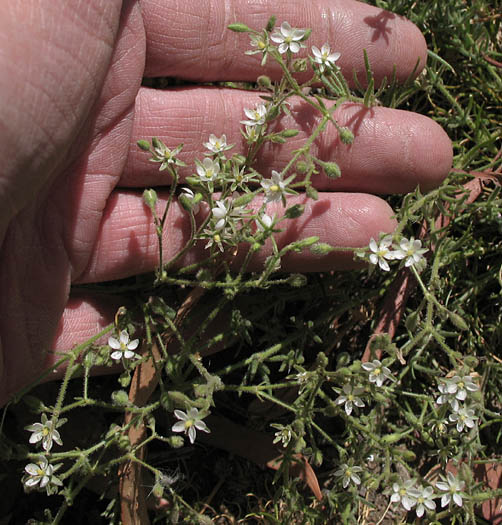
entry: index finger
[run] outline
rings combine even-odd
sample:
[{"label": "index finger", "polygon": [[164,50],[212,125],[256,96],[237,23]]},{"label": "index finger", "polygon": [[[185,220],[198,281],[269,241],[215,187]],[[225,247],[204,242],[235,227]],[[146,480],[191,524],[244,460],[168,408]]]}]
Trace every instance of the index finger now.
[{"label": "index finger", "polygon": [[141,0],[141,4],[147,39],[146,76],[170,76],[199,81],[255,81],[257,76],[264,73],[276,79],[280,73],[278,66],[270,60],[264,69],[260,67],[261,55],[243,55],[250,48],[249,40],[245,35],[232,33],[226,28],[230,23],[241,22],[254,29],[262,30],[272,14],[277,15],[277,24],[287,21],[295,28],[312,28],[312,36],[307,43],[319,47],[328,42],[332,50],[342,53],[337,63],[349,80],[356,71],[361,82],[365,77],[363,49],[367,52],[377,82],[385,76],[391,77],[395,65],[398,80],[402,81],[409,77],[419,62],[415,75],[425,66],[427,53],[425,39],[417,27],[405,18],[375,7],[352,0],[223,0],[216,1],[184,0]]}]

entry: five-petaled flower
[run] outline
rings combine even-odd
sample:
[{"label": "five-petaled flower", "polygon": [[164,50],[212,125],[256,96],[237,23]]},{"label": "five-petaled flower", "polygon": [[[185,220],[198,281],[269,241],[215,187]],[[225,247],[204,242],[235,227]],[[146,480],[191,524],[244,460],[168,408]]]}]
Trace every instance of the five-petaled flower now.
[{"label": "five-petaled flower", "polygon": [[349,417],[352,412],[354,406],[361,408],[365,406],[364,402],[359,397],[364,391],[364,389],[360,387],[355,387],[349,384],[345,384],[343,387],[343,394],[338,397],[335,401],[336,404],[339,405],[343,404],[345,411]]},{"label": "five-petaled flower", "polygon": [[338,52],[331,53],[330,47],[327,43],[322,46],[320,50],[316,46],[312,46],[312,52],[314,56],[313,60],[319,65],[319,70],[322,75],[325,69],[330,69],[334,67],[337,60],[340,58],[341,54]]},{"label": "five-petaled flower", "polygon": [[272,41],[279,44],[278,49],[279,53],[283,54],[289,50],[293,53],[298,53],[302,47],[306,47],[300,42],[305,38],[306,31],[301,29],[293,28],[286,21],[281,24],[280,29],[270,36]]},{"label": "five-petaled flower", "polygon": [[272,169],[271,179],[262,180],[260,184],[264,188],[265,192],[266,200],[265,198],[266,203],[278,201],[284,198],[286,188],[287,184],[283,179],[283,175],[276,171]]},{"label": "five-petaled flower", "polygon": [[449,393],[454,394],[456,398],[461,401],[465,401],[467,397],[469,392],[474,392],[480,389],[473,380],[471,376],[467,375],[462,377],[456,375],[447,381],[448,389]]},{"label": "five-petaled flower", "polygon": [[210,182],[214,180],[219,173],[220,169],[220,166],[217,160],[213,160],[207,157],[201,162],[196,159],[196,170],[198,175],[202,181],[206,182]]},{"label": "five-petaled flower", "polygon": [[474,410],[469,408],[461,407],[458,411],[453,413],[449,415],[449,421],[456,424],[456,428],[458,432],[462,432],[466,426],[469,429],[471,429],[475,426],[475,421],[479,418],[475,414]]},{"label": "five-petaled flower", "polygon": [[214,135],[215,134],[210,134],[209,141],[203,144],[207,149],[214,153],[221,153],[224,151],[231,149],[234,145],[228,145],[226,141],[226,135],[224,134],[219,138]]},{"label": "five-petaled flower", "polygon": [[29,488],[34,487],[38,485],[42,488],[49,488],[50,485],[57,486],[62,486],[62,482],[53,473],[61,466],[59,465],[54,466],[50,464],[46,458],[42,458],[36,463],[31,463],[25,466],[25,471],[28,475],[23,480],[24,485]]},{"label": "five-petaled flower", "polygon": [[386,379],[393,381],[395,380],[389,368],[383,365],[379,360],[376,359],[371,362],[364,363],[361,365],[363,369],[369,373],[369,380],[371,383],[375,383],[378,387],[382,386]]},{"label": "five-petaled flower", "polygon": [[426,262],[424,256],[428,249],[422,248],[422,244],[421,240],[412,238],[408,239],[403,237],[399,243],[399,248],[391,253],[392,253],[394,259],[403,260],[404,258],[404,266],[407,267],[413,266],[420,270],[425,267]]},{"label": "five-petaled flower", "polygon": [[172,426],[172,432],[183,432],[188,435],[191,444],[194,443],[196,436],[196,430],[202,431],[210,434],[210,431],[206,424],[202,419],[197,408],[193,407],[186,412],[179,410],[175,410],[174,413],[175,417],[180,420]]},{"label": "five-petaled flower", "polygon": [[387,261],[394,259],[394,252],[390,250],[392,242],[392,238],[390,235],[386,235],[378,244],[372,237],[369,244],[369,248],[371,252],[369,256],[369,260],[371,264],[376,265],[378,264],[380,268],[384,271],[389,271],[390,269],[389,265]]},{"label": "five-petaled flower", "polygon": [[117,361],[123,359],[130,359],[134,357],[140,357],[133,351],[139,346],[139,340],[137,339],[130,341],[128,331],[123,329],[120,333],[118,341],[115,337],[110,337],[108,340],[108,344],[110,348],[114,350],[111,354],[111,358]]},{"label": "five-petaled flower", "polygon": [[[51,450],[53,442],[57,443],[59,445],[63,444],[61,440],[60,435],[52,421],[49,421],[45,413],[41,415],[41,423],[35,423],[26,427],[26,430],[32,432],[28,443],[34,444],[41,441],[43,449],[48,452]],[[64,423],[65,420],[60,420],[59,426]]]},{"label": "five-petaled flower", "polygon": [[442,491],[446,493],[442,495],[441,502],[441,506],[444,507],[450,504],[450,501],[454,500],[453,501],[457,506],[462,507],[463,505],[462,495],[461,493],[465,486],[465,482],[460,480],[454,476],[452,472],[447,472],[447,477],[446,479],[442,476],[443,481],[437,482],[436,487]]},{"label": "five-petaled flower", "polygon": [[265,123],[267,112],[267,110],[264,104],[261,103],[256,105],[255,109],[244,108],[244,112],[248,120],[239,121],[240,123],[246,125],[246,131],[249,127],[261,125]]},{"label": "five-petaled flower", "polygon": [[432,487],[428,486],[429,487],[420,487],[415,493],[414,489],[409,491],[415,494],[416,500],[416,514],[420,519],[427,509],[432,511],[436,508],[436,504],[433,500],[434,492]]},{"label": "five-petaled flower", "polygon": [[337,476],[342,477],[342,484],[343,488],[347,488],[347,487],[351,481],[356,485],[361,485],[361,479],[357,474],[364,470],[359,466],[350,466],[345,463],[339,466],[341,467],[334,473],[336,477]]},{"label": "five-petaled flower", "polygon": [[410,509],[417,503],[416,497],[415,480],[409,479],[400,484],[398,483],[393,483],[392,488],[393,492],[390,499],[394,503],[401,503],[404,508],[408,511],[412,510]]}]

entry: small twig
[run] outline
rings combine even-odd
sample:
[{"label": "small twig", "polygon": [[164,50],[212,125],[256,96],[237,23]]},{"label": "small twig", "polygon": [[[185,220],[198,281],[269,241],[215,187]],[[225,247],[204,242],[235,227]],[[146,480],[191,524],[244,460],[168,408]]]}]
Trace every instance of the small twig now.
[{"label": "small twig", "polygon": [[500,62],[488,56],[484,53],[482,53],[483,58],[489,63],[492,65],[496,66],[494,67],[502,68],[502,62]]}]

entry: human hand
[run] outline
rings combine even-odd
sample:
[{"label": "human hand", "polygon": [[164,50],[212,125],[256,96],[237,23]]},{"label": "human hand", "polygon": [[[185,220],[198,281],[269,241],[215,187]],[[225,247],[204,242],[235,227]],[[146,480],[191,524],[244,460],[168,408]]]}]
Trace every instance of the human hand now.
[{"label": "human hand", "polygon": [[[227,135],[228,142],[244,147],[238,130],[244,107],[253,107],[258,94],[203,86],[157,92],[140,86],[142,76],[176,76],[195,81],[252,80],[264,72],[275,78],[279,73],[271,66],[261,71],[258,58],[244,55],[248,40],[225,29],[228,24],[239,20],[255,28],[263,27],[272,13],[296,27],[312,27],[311,44],[319,46],[326,42],[342,54],[338,63],[350,79],[353,70],[364,72],[362,49],[366,48],[377,80],[391,75],[394,63],[400,80],[407,78],[419,57],[423,67],[426,55],[425,42],[416,28],[406,20],[352,0],[274,2],[184,2],[90,0],[86,3],[55,0],[49,4],[34,0],[5,6],[0,21],[2,43],[0,91],[0,149],[4,163],[0,175],[0,335],[1,339],[0,404],[58,359],[56,354],[88,338],[112,320],[117,304],[88,295],[70,293],[70,284],[110,280],[153,270],[158,262],[157,239],[150,214],[141,197],[143,188],[168,183],[136,145],[136,140],[156,135],[171,148],[184,141],[183,160],[189,165],[202,156],[202,144],[210,133]],[[319,175],[314,183],[321,192],[317,203],[308,203],[299,223],[303,236],[317,235],[334,246],[362,246],[380,233],[393,230],[392,210],[383,200],[364,192],[379,193],[405,192],[420,184],[424,190],[439,184],[450,168],[452,153],[447,135],[431,120],[416,114],[376,107],[370,111],[348,104],[338,111],[337,118],[352,129],[356,137],[352,146],[342,146],[330,130],[318,147],[318,157],[339,162],[343,176],[335,182]],[[305,136],[314,116],[299,103],[291,109],[297,125],[306,130],[279,150],[265,149],[260,160],[263,171],[280,168]],[[352,264],[351,254],[334,253],[321,258],[306,254],[292,254],[282,264],[284,270],[305,271],[345,268]],[[182,246],[189,229],[185,212],[174,206],[168,220],[169,242],[165,246],[165,261]],[[281,234],[282,242],[290,242],[298,230],[290,229]],[[201,256],[202,249],[187,254],[185,264]]]}]

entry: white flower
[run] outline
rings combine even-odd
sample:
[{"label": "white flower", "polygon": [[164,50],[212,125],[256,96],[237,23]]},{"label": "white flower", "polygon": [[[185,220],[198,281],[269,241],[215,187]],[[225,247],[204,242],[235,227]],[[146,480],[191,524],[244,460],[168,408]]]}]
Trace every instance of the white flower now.
[{"label": "white flower", "polygon": [[265,201],[266,203],[278,201],[282,199],[284,195],[286,187],[286,184],[281,174],[274,170],[272,171],[271,179],[267,179],[260,182],[261,186],[264,188],[266,197]]},{"label": "white flower", "polygon": [[[54,427],[52,421],[48,421],[46,414],[42,414],[40,423],[35,423],[26,427],[26,430],[32,432],[28,443],[34,444],[41,441],[43,449],[48,452],[51,450],[53,442],[57,443],[59,445],[63,444],[61,440],[59,432]],[[62,424],[63,420],[59,423]]]},{"label": "white flower", "polygon": [[255,54],[260,52],[265,53],[268,45],[268,34],[265,30],[262,34],[250,34],[251,46],[257,48],[256,50],[251,50],[246,52],[248,55]]},{"label": "white flower", "polygon": [[246,131],[242,134],[248,143],[251,143],[256,142],[260,134],[260,128],[254,125],[246,125],[245,128]]},{"label": "white flower", "polygon": [[372,362],[364,363],[362,364],[362,368],[369,373],[369,380],[371,383],[375,383],[378,387],[382,386],[386,379],[393,381],[395,381],[389,368],[383,366],[379,360],[373,360]]},{"label": "white flower", "polygon": [[196,436],[196,429],[207,433],[211,433],[205,422],[203,422],[197,408],[193,407],[186,413],[180,410],[175,410],[174,413],[175,417],[181,421],[174,424],[172,428],[172,432],[183,432],[188,435],[191,444],[194,443]]},{"label": "white flower", "polygon": [[218,231],[213,231],[207,228],[203,230],[203,238],[207,238],[208,240],[207,244],[205,245],[205,249],[211,248],[215,244],[222,253],[224,251],[223,242],[230,240],[230,234],[227,229],[223,229]]},{"label": "white flower", "polygon": [[392,486],[393,492],[390,499],[392,503],[401,503],[404,508],[409,512],[416,503],[416,497],[415,480],[411,479],[401,484],[395,483],[394,482]]},{"label": "white flower", "polygon": [[346,464],[342,464],[338,470],[334,474],[337,476],[342,477],[342,484],[343,488],[347,488],[347,487],[351,481],[356,485],[360,485],[361,481],[359,477],[356,473],[362,472],[362,468],[358,466],[350,466]]},{"label": "white flower", "polygon": [[453,411],[458,411],[460,406],[458,401],[455,396],[452,385],[447,382],[437,386],[440,393],[436,401],[438,405],[449,403]]},{"label": "white flower", "polygon": [[127,330],[122,330],[119,336],[119,340],[113,337],[108,338],[108,343],[109,347],[115,351],[111,353],[111,358],[117,361],[123,358],[126,359],[130,359],[134,357],[140,357],[133,351],[137,348],[139,344],[138,338],[130,342],[129,337]]},{"label": "white flower", "polygon": [[399,244],[399,248],[392,252],[394,258],[400,260],[405,259],[405,267],[414,266],[421,269],[424,267],[426,263],[423,254],[429,250],[421,247],[423,243],[419,240],[412,237],[408,240],[407,238],[402,238]]},{"label": "white flower", "polygon": [[437,482],[436,487],[440,490],[446,492],[441,499],[441,506],[444,507],[450,504],[450,502],[453,498],[453,501],[457,506],[462,507],[463,506],[463,502],[461,493],[465,486],[465,482],[457,479],[451,472],[447,472],[447,481],[442,475],[441,477],[444,481]]},{"label": "white flower", "polygon": [[300,29],[292,28],[289,23],[285,21],[280,25],[280,30],[275,32],[271,37],[272,42],[279,43],[278,51],[282,54],[289,50],[293,53],[298,53],[301,47],[306,47],[301,42],[307,31]]},{"label": "white flower", "polygon": [[50,485],[61,486],[62,482],[55,476],[53,474],[59,467],[61,465],[54,466],[48,463],[47,458],[41,458],[38,463],[31,463],[25,466],[25,472],[29,475],[24,478],[23,482],[26,487],[33,487],[39,485],[41,489],[47,487]]},{"label": "white flower", "polygon": [[394,260],[394,252],[390,251],[389,249],[392,243],[392,237],[389,235],[383,238],[378,244],[372,237],[369,244],[369,248],[371,252],[369,256],[369,260],[371,264],[376,265],[378,264],[380,268],[384,271],[389,271],[390,269],[389,265],[387,260]]},{"label": "white flower", "polygon": [[226,135],[224,134],[219,138],[214,135],[215,134],[210,134],[209,141],[203,144],[207,149],[214,153],[220,153],[227,150],[231,149],[234,145],[227,145],[226,139]]},{"label": "white flower", "polygon": [[466,426],[468,429],[475,427],[475,421],[479,418],[475,414],[473,409],[462,407],[456,412],[449,415],[449,419],[451,423],[456,423],[456,427],[458,432],[462,432]]},{"label": "white flower", "polygon": [[448,390],[451,394],[455,394],[455,398],[461,401],[463,401],[467,398],[468,392],[476,392],[479,388],[474,382],[471,376],[469,375],[461,377],[457,375],[447,381]]},{"label": "white flower", "polygon": [[330,47],[328,44],[324,44],[320,51],[316,46],[312,46],[312,50],[314,57],[314,61],[319,64],[320,64],[319,69],[322,74],[326,68],[329,69],[335,67],[335,62],[339,59],[341,55],[339,52],[331,53]]},{"label": "white flower", "polygon": [[[195,197],[194,193],[191,189],[187,187],[184,187],[180,190],[184,193],[182,193],[185,197],[191,201],[193,201],[194,197]],[[193,206],[192,204],[192,211],[195,216],[199,211],[200,209],[200,204],[198,203]]]},{"label": "white flower", "polygon": [[[285,427],[280,429],[274,434],[274,438],[273,442],[274,444],[282,441],[282,445],[285,449],[287,447],[291,439],[292,435],[291,429],[287,427]],[[279,427],[275,425],[271,425],[275,428],[279,428]]]},{"label": "white flower", "polygon": [[275,218],[275,216],[271,218],[268,214],[264,213],[259,216],[259,219],[255,219],[256,226],[259,231],[264,231],[266,227],[266,229],[270,229],[272,225]]},{"label": "white flower", "polygon": [[246,129],[249,135],[248,127],[251,127],[261,125],[265,123],[267,111],[264,104],[260,103],[254,109],[244,108],[244,112],[248,120],[239,121],[240,123],[246,125]]},{"label": "white flower", "polygon": [[197,173],[202,181],[209,182],[213,181],[216,177],[220,171],[220,167],[218,161],[205,157],[202,162],[196,160],[196,169]]},{"label": "white flower", "polygon": [[228,200],[222,201],[220,200],[215,202],[216,206],[212,210],[212,215],[215,221],[214,229],[217,231],[221,230],[225,226],[229,212],[231,202]]},{"label": "white flower", "polygon": [[360,387],[354,387],[348,383],[343,386],[343,394],[338,397],[334,402],[338,405],[344,404],[344,408],[347,415],[350,416],[354,406],[359,407],[364,407],[365,405],[363,401],[357,396],[361,395],[364,391],[364,389]]},{"label": "white flower", "polygon": [[416,491],[416,514],[419,518],[422,517],[426,509],[433,510],[436,508],[436,505],[432,498],[434,497],[433,488],[429,486],[424,488],[422,487]]}]

